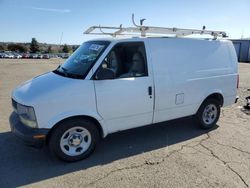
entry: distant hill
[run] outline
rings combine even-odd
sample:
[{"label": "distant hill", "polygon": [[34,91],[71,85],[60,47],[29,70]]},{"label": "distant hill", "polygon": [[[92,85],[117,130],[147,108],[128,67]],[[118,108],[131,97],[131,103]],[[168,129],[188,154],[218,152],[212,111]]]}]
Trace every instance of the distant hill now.
[{"label": "distant hill", "polygon": [[[39,48],[41,53],[47,53],[50,46],[51,50],[51,53],[61,53],[64,45],[66,44],[59,45],[57,44],[40,43],[39,44],[38,42]],[[28,53],[30,50],[30,44],[32,43],[27,43],[11,42],[0,42],[0,51],[13,51],[15,50],[11,50],[10,46],[16,45],[20,46],[24,46]],[[80,45],[67,45],[69,48],[71,52],[76,50],[79,46]]]}]

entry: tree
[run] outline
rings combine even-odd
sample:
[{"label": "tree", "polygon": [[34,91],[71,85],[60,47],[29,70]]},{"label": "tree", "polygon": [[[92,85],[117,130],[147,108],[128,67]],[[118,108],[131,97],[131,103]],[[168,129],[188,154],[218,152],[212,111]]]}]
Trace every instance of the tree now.
[{"label": "tree", "polygon": [[52,53],[52,46],[48,46],[47,53]]},{"label": "tree", "polygon": [[2,45],[0,45],[0,51],[5,51],[5,47]]},{"label": "tree", "polygon": [[26,52],[28,51],[27,47],[21,44],[8,44],[8,50],[10,51],[14,51],[23,52],[21,53]]},{"label": "tree", "polygon": [[33,53],[39,52],[40,50],[39,49],[39,45],[36,39],[34,38],[33,37],[31,43],[30,47],[30,51]]},{"label": "tree", "polygon": [[73,53],[79,46],[80,45],[76,45],[72,46],[72,48]]},{"label": "tree", "polygon": [[69,53],[71,49],[70,48],[68,45],[64,44],[62,51],[65,53]]}]

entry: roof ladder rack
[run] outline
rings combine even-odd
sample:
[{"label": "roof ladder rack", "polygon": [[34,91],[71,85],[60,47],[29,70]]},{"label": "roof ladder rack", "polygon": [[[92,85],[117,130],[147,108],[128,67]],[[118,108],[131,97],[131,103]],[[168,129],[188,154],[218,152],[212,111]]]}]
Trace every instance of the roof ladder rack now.
[{"label": "roof ladder rack", "polygon": [[226,38],[227,36],[226,32],[222,31],[219,31],[205,30],[205,26],[203,26],[202,30],[196,29],[192,29],[174,28],[162,27],[148,26],[144,26],[143,23],[146,19],[141,19],[140,21],[140,25],[136,24],[134,20],[134,13],[132,16],[132,22],[134,26],[135,27],[123,27],[121,24],[119,27],[101,26],[93,26],[87,29],[84,33],[84,34],[103,35],[109,35],[113,37],[115,37],[125,35],[139,36],[143,37],[152,36],[166,36],[173,35],[176,37],[182,37],[197,34],[203,35],[204,34],[213,36],[215,40],[218,37]]}]

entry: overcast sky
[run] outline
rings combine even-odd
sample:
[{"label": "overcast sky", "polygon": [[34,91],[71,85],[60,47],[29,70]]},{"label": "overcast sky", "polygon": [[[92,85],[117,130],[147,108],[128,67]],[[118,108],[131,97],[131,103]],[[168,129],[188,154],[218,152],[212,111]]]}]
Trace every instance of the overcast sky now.
[{"label": "overcast sky", "polygon": [[131,26],[131,16],[133,12],[137,21],[141,18],[146,18],[145,24],[148,25],[185,28],[194,28],[201,29],[204,24],[208,30],[225,30],[231,38],[240,38],[242,36],[250,38],[250,0],[158,0],[101,0],[11,0],[0,0],[0,42],[30,42],[33,36],[40,42],[53,43],[59,44],[62,36],[61,43],[78,44],[96,36],[84,36],[83,31],[92,25],[102,25],[119,26],[121,23],[124,26]]}]

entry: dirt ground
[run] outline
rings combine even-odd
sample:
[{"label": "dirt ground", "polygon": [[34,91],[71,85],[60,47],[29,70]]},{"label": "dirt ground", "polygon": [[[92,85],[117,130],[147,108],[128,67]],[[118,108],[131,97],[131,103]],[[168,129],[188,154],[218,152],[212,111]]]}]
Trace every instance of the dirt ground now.
[{"label": "dirt ground", "polygon": [[222,109],[221,117],[215,129],[208,131],[203,131],[196,127],[191,118],[186,118],[135,129],[110,135],[99,144],[95,152],[88,159],[74,163],[64,163],[50,156],[47,147],[40,150],[32,148],[26,146],[10,133],[8,118],[12,110],[10,97],[12,89],[22,82],[33,77],[45,72],[55,69],[63,60],[59,59],[49,60],[6,60],[0,59],[0,187],[15,187],[19,186],[36,187],[200,187],[250,187],[250,115],[245,114],[242,110],[242,107],[245,103],[245,97],[250,95],[250,63],[239,63],[240,81],[239,95],[240,99],[238,103]]}]

